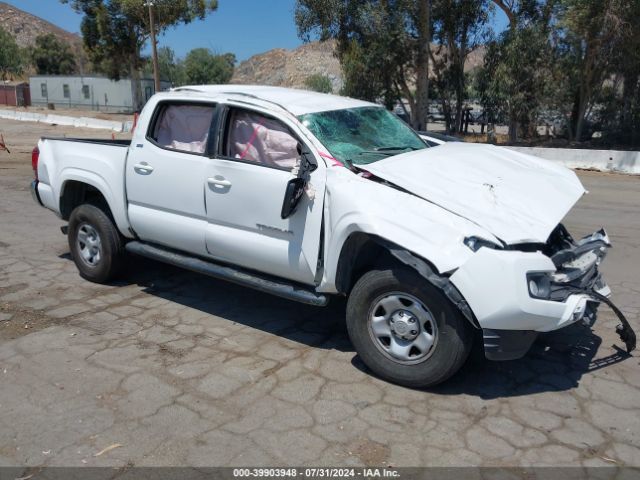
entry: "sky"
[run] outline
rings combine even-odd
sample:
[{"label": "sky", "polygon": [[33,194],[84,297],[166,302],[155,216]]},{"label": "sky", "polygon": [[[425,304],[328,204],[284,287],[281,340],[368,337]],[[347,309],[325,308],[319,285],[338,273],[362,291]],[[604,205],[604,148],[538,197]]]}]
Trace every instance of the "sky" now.
[{"label": "sky", "polygon": [[[219,0],[218,10],[208,15],[204,21],[197,21],[170,29],[163,35],[158,38],[159,46],[170,46],[180,58],[193,48],[206,47],[217,53],[234,52],[238,60],[242,61],[253,55],[275,48],[295,48],[303,43],[298,37],[293,19],[295,0]],[[7,3],[44,19],[72,33],[79,33],[82,16],[75,13],[69,5],[61,4],[59,0],[2,0]]]},{"label": "sky", "polygon": [[[293,16],[295,0],[219,0],[218,10],[210,15],[203,21],[196,21],[190,24],[174,27],[158,38],[159,46],[170,46],[180,58],[193,48],[202,47],[209,48],[216,53],[234,52],[238,61],[243,61],[253,55],[275,48],[294,48],[302,44],[297,34]],[[74,12],[69,5],[61,4],[59,0],[3,0],[18,8],[38,16],[73,33],[79,33],[82,16]],[[502,30],[506,25],[506,17],[499,12],[494,20],[494,26]]]}]

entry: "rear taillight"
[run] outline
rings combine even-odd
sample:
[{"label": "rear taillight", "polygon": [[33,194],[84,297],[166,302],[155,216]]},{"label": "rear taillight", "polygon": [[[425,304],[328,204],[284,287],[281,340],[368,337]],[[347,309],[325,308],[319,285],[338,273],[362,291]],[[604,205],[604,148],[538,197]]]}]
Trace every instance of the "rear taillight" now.
[{"label": "rear taillight", "polygon": [[32,160],[32,166],[36,180],[38,180],[38,165],[39,157],[40,151],[39,153],[39,149],[37,146],[33,149],[31,158]]}]

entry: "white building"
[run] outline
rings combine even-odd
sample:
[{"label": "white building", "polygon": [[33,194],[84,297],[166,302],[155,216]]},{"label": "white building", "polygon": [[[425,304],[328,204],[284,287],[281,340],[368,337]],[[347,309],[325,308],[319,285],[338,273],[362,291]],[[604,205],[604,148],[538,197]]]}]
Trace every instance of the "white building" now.
[{"label": "white building", "polygon": [[[153,79],[146,78],[141,80],[141,89],[142,105],[134,107],[132,84],[131,79],[122,79],[118,81],[114,81],[106,77],[94,76],[34,76],[30,78],[31,102],[34,106],[46,106],[51,103],[57,108],[71,108],[88,109],[108,112],[131,113],[141,109],[144,104],[155,92]],[[162,90],[168,90],[171,86],[169,82],[161,82]]]}]

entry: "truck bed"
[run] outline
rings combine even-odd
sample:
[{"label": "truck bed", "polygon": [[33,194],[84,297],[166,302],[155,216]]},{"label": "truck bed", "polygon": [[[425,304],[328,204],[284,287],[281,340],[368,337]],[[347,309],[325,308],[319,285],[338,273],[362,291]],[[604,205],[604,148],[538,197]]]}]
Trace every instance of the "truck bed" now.
[{"label": "truck bed", "polygon": [[40,155],[38,165],[38,180],[37,191],[43,205],[60,215],[60,199],[68,182],[80,182],[93,186],[102,193],[108,203],[116,224],[123,235],[131,237],[126,212],[126,199],[124,182],[126,162],[130,140],[99,139],[55,137],[42,137],[38,144]]},{"label": "truck bed", "polygon": [[41,141],[42,140],[64,141],[68,142],[89,143],[94,144],[112,146],[123,146],[127,147],[131,145],[131,140],[123,139],[80,138],[70,137],[41,137]]}]

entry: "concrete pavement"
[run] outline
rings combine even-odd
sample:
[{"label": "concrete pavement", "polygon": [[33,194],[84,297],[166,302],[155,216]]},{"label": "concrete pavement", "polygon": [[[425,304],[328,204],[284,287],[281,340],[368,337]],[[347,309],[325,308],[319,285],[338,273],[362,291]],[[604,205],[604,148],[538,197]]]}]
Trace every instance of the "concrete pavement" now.
[{"label": "concrete pavement", "polygon": [[[640,371],[636,352],[628,358],[615,332],[616,317],[604,306],[593,329],[577,326],[541,337],[526,359],[496,364],[474,354],[461,373],[441,387],[428,391],[410,390],[380,381],[367,372],[351,348],[344,326],[344,304],[337,302],[325,309],[309,307],[141,259],[132,260],[122,281],[107,287],[82,281],[69,257],[66,239],[60,232],[61,220],[33,203],[27,188],[30,177],[29,152],[37,136],[54,127],[32,126],[4,121],[0,125],[6,139],[19,138],[10,155],[0,151],[0,465],[99,466],[238,466],[333,465],[454,466],[563,465],[605,466],[640,465]],[[580,176],[591,192],[569,216],[567,225],[578,236],[605,225],[615,245],[603,267],[617,303],[638,331],[640,311],[640,211],[640,181],[633,177],[587,173]],[[71,135],[96,133],[57,129]]]}]

